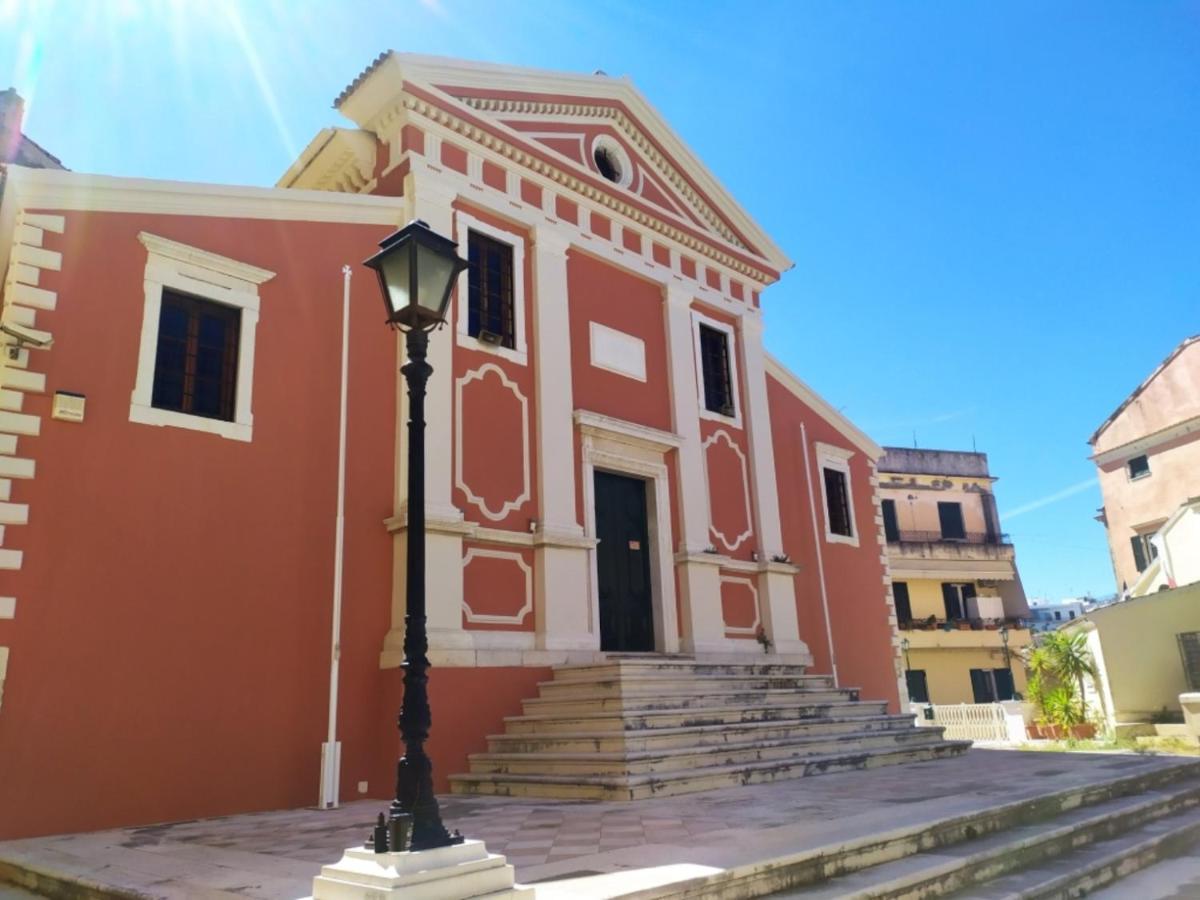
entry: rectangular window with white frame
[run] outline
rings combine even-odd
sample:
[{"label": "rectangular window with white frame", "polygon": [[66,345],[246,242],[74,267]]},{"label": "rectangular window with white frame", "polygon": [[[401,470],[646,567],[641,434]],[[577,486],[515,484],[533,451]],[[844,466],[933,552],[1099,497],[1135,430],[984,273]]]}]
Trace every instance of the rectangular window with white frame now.
[{"label": "rectangular window with white frame", "polygon": [[828,542],[850,544],[858,547],[859,539],[855,522],[850,461],[855,452],[818,441],[816,450],[825,516],[825,537]]},{"label": "rectangular window with white frame", "polygon": [[148,254],[144,278],[143,317],[137,370],[130,410],[131,422],[204,431],[234,440],[249,441],[252,435],[252,391],[255,337],[259,311],[259,285],[274,277],[274,273],[215,253],[143,232],[138,235]]},{"label": "rectangular window with white frame", "polygon": [[456,214],[456,236],[459,246],[466,249],[468,264],[458,282],[455,327],[456,341],[459,346],[499,356],[525,366],[528,358],[525,322],[525,241],[521,236],[485,222],[459,210]]},{"label": "rectangular window with white frame", "polygon": [[693,332],[699,408],[700,417],[741,427],[741,413],[738,398],[739,385],[736,352],[736,332],[735,327],[693,310]]}]

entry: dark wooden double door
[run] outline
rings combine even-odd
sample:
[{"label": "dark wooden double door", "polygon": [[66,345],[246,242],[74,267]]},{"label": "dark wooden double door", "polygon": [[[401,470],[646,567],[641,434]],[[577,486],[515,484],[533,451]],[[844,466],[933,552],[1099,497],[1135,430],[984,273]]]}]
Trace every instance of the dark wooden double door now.
[{"label": "dark wooden double door", "polygon": [[594,488],[597,553],[597,564],[601,650],[613,652],[646,652],[654,650],[654,637],[649,552],[646,481],[606,472],[596,471]]}]

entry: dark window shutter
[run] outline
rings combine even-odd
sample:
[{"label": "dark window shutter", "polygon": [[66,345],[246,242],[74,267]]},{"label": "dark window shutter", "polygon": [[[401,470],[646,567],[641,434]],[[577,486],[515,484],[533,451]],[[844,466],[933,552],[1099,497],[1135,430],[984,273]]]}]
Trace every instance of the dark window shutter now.
[{"label": "dark window shutter", "polygon": [[1146,556],[1142,535],[1134,535],[1131,539],[1131,543],[1136,567],[1138,572],[1143,572],[1147,567],[1148,563]]},{"label": "dark window shutter", "polygon": [[942,583],[942,589],[945,612],[945,618],[948,620],[960,619],[964,618],[964,612],[960,594],[957,584],[952,583]]},{"label": "dark window shutter", "polygon": [[970,676],[975,703],[987,703],[994,702],[995,698],[992,679],[988,670],[978,669],[970,669]]},{"label": "dark window shutter", "polygon": [[992,673],[994,680],[996,692],[996,699],[1001,701],[1014,699],[1014,685],[1013,674],[1011,670],[1006,669],[995,669]]},{"label": "dark window shutter", "polygon": [[895,500],[887,499],[882,500],[882,513],[884,522],[885,538],[887,542],[892,543],[897,542],[900,540]]},{"label": "dark window shutter", "polygon": [[912,622],[912,616],[909,592],[907,583],[903,582],[893,582],[893,594],[897,618],[900,624],[906,624]]},{"label": "dark window shutter", "polygon": [[925,703],[930,702],[928,691],[926,673],[924,670],[908,670],[906,673],[906,680],[909,697],[912,702]]},{"label": "dark window shutter", "polygon": [[510,245],[475,232],[468,233],[468,333],[472,336],[483,337],[510,349],[515,348],[515,321],[513,267],[513,249]]},{"label": "dark window shutter", "polygon": [[699,329],[703,383],[706,409],[724,415],[733,416],[735,412],[732,388],[728,341],[728,334],[715,328],[700,324]]},{"label": "dark window shutter", "polygon": [[839,470],[824,467],[823,472],[826,494],[827,509],[829,518],[829,529],[831,533],[849,537],[853,536],[851,523],[845,474]]},{"label": "dark window shutter", "polygon": [[938,502],[938,511],[942,538],[946,540],[962,540],[966,537],[961,504],[956,502]]},{"label": "dark window shutter", "polygon": [[1182,660],[1189,690],[1194,691],[1200,690],[1200,632],[1191,632],[1177,634]]}]

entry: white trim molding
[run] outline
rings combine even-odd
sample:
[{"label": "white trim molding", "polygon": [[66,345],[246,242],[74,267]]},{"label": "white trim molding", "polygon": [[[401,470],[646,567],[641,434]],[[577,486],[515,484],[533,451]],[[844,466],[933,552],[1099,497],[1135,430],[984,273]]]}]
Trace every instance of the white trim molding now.
[{"label": "white trim molding", "polygon": [[644,383],[647,379],[646,372],[645,340],[594,321],[589,324],[589,358],[591,366]]},{"label": "white trim molding", "polygon": [[[717,429],[702,443],[702,457],[705,475],[706,493],[709,499],[709,532],[722,542],[728,551],[733,552],[753,534],[753,523],[750,496],[751,487],[749,477],[747,460],[741,449],[724,429]],[[713,488],[708,462],[708,450],[722,439],[739,458],[742,480],[742,495],[745,503],[746,529],[732,540],[722,532],[718,530],[713,522],[711,503]]]},{"label": "white trim molding", "polygon": [[518,612],[512,615],[478,614],[473,611],[464,590],[463,609],[466,620],[469,624],[495,624],[522,625],[526,617],[533,609],[533,594],[532,571],[520,552],[505,551],[471,547],[464,555],[462,565],[464,571],[473,559],[480,558],[506,560],[516,563],[524,577],[524,604]]},{"label": "white trim molding", "polygon": [[455,210],[455,238],[462,251],[469,249],[469,232],[474,231],[512,248],[512,298],[513,306],[514,348],[488,344],[469,334],[469,269],[462,270],[456,286],[455,333],[457,345],[464,348],[492,354],[520,365],[528,365],[528,349],[525,313],[527,296],[525,282],[525,237],[491,225],[461,210]]},{"label": "white trim molding", "polygon": [[721,584],[733,584],[745,586],[750,590],[753,601],[755,617],[753,622],[749,627],[739,626],[731,626],[727,621],[724,623],[726,635],[755,636],[761,623],[761,611],[759,605],[759,597],[757,588],[752,578],[733,576],[729,576],[722,574],[720,578]]},{"label": "white trim molding", "polygon": [[[233,440],[250,441],[252,437],[252,392],[256,329],[259,316],[259,285],[273,278],[275,273],[207,251],[141,231],[138,239],[148,250],[144,281],[144,307],[135,386],[131,396],[130,421],[148,425],[177,427],[210,433]],[[241,310],[233,422],[153,407],[152,399],[163,288],[169,288]]]},{"label": "white trim molding", "polygon": [[[463,491],[467,499],[490,521],[501,521],[513,510],[520,508],[531,497],[529,419],[528,400],[515,381],[511,380],[499,365],[488,362],[455,380],[454,416],[455,421],[454,456],[454,485]],[[481,381],[492,371],[499,377],[502,386],[510,391],[518,400],[521,410],[520,430],[522,441],[522,491],[517,497],[504,501],[498,510],[492,511],[485,498],[474,493],[463,478],[463,389],[474,381]]]},{"label": "white trim molding", "polygon": [[[855,515],[853,495],[853,482],[849,463],[855,451],[818,441],[813,444],[817,460],[824,518],[825,540],[830,543],[842,543],[859,547],[859,531]],[[830,528],[829,507],[824,475],[825,468],[843,473],[845,479],[847,504],[851,535],[847,536],[833,533]]]},{"label": "white trim molding", "polygon": [[678,446],[677,436],[651,428],[578,409],[573,416],[580,428],[582,449],[582,478],[585,536],[589,541],[589,585],[590,631],[599,640],[599,592],[596,548],[595,475],[596,469],[647,480],[647,512],[651,577],[652,612],[655,650],[662,653],[676,653],[680,648],[679,626],[672,553],[669,472],[664,457],[668,451]]},{"label": "white trim molding", "polygon": [[[739,373],[736,328],[693,309],[691,313],[699,416],[704,419],[719,422],[740,429],[742,428],[742,399],[739,388]],[[726,335],[726,345],[730,375],[730,385],[731,395],[734,406],[734,416],[729,416],[707,409],[705,403],[704,368],[701,348],[700,329],[702,324]]]}]

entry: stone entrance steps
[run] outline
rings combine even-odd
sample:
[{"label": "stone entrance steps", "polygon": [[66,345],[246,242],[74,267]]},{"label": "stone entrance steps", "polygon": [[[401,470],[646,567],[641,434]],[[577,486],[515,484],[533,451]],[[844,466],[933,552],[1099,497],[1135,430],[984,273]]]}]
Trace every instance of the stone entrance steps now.
[{"label": "stone entrance steps", "polygon": [[[790,882],[794,887],[775,896],[808,900],[833,900],[837,898],[978,898],[982,900],[1046,900],[1080,897],[1113,881],[1197,845],[1200,840],[1200,762],[1190,762],[1177,767],[1009,804],[915,830],[894,832],[865,846],[831,847],[776,872],[777,882]],[[685,889],[663,895],[673,897],[700,897],[706,894]]]},{"label": "stone entrance steps", "polygon": [[523,702],[523,715],[506,718],[506,734],[488,737],[489,752],[470,757],[470,773],[449,778],[453,793],[556,798],[617,800],[661,796],[955,755],[964,751],[969,743],[943,740],[941,728],[915,728],[911,716],[887,715],[885,702],[860,701],[857,689],[835,688],[828,677],[806,675],[802,667],[775,663],[705,664],[677,658],[617,659],[601,664],[556,667],[553,680],[539,684],[539,696]]}]

